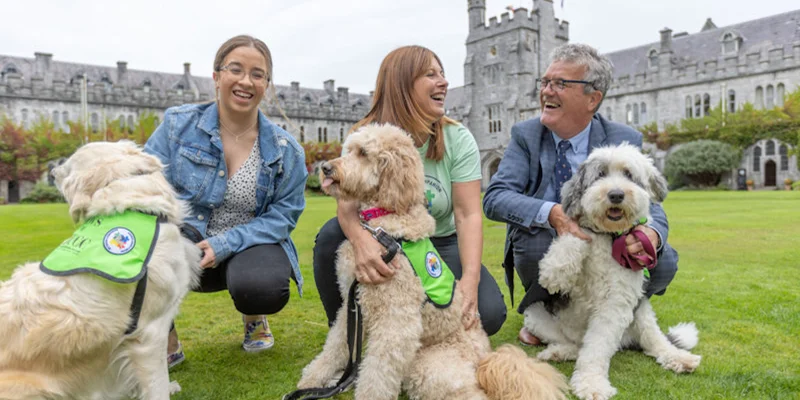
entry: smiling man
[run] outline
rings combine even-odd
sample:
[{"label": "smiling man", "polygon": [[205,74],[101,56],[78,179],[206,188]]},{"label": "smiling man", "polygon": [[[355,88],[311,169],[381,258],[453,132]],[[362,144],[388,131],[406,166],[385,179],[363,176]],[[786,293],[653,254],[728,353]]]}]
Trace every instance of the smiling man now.
[{"label": "smiling man", "polygon": [[[540,117],[518,123],[512,127],[510,143],[484,197],[483,208],[488,218],[508,224],[504,265],[513,294],[513,267],[519,275],[526,292],[517,310],[525,315],[525,324],[520,331],[519,338],[523,344],[538,344],[539,340],[531,334],[525,326],[530,326],[534,314],[525,312],[534,302],[552,302],[557,295],[551,295],[538,284],[539,263],[556,235],[571,234],[585,240],[589,240],[574,221],[565,215],[560,203],[561,185],[571,177],[593,149],[603,146],[619,144],[626,141],[641,148],[642,134],[630,127],[609,121],[597,112],[611,82],[612,65],[606,57],[600,56],[594,48],[581,44],[567,44],[554,49],[551,62],[545,73],[536,83],[542,112]],[[654,294],[662,295],[677,271],[678,254],[666,242],[668,234],[667,217],[659,204],[651,204],[652,222],[634,228],[643,231],[657,250],[657,267],[650,271],[650,279],[645,290],[648,297]],[[627,245],[630,255],[644,252],[643,245],[630,234]]]}]

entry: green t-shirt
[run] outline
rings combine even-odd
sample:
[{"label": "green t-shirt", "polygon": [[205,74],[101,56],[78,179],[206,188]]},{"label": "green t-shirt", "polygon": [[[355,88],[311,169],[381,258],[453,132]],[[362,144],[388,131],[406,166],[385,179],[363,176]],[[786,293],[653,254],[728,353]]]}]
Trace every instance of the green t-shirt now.
[{"label": "green t-shirt", "polygon": [[469,182],[481,179],[481,169],[479,149],[474,138],[467,128],[460,124],[450,124],[443,127],[445,143],[445,153],[443,159],[438,162],[425,158],[428,148],[428,142],[418,149],[424,163],[425,181],[426,190],[425,195],[428,202],[428,210],[436,221],[436,229],[433,237],[441,237],[450,235],[456,232],[453,210],[452,183]]}]

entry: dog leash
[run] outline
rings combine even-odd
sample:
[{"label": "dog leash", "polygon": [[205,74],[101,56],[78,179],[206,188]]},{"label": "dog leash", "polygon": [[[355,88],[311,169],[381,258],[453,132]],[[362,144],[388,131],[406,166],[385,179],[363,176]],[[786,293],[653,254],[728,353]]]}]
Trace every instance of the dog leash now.
[{"label": "dog leash", "polygon": [[[612,249],[612,256],[621,266],[635,271],[644,270],[645,276],[649,278],[649,270],[655,268],[657,256],[656,251],[649,239],[644,232],[638,230],[632,229],[629,233],[620,235],[613,240]],[[642,244],[645,255],[629,254],[627,247],[626,239],[628,235],[634,235]]]},{"label": "dog leash", "polygon": [[[284,396],[282,400],[300,400],[327,399],[343,392],[354,383],[358,375],[358,368],[362,358],[363,336],[363,318],[360,306],[356,300],[356,292],[358,281],[354,280],[349,290],[347,305],[347,339],[349,351],[348,363],[342,376],[334,387],[322,388],[311,388],[296,390]],[[373,228],[362,222],[362,227],[370,232],[371,234],[387,251],[382,257],[383,261],[388,264],[401,250],[400,244],[380,227]]]}]

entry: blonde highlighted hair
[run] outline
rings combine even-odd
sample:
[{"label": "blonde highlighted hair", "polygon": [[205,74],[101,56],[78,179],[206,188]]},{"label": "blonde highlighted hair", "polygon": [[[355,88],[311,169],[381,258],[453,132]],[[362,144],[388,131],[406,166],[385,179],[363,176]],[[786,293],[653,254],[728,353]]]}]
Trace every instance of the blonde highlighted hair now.
[{"label": "blonde highlighted hair", "polygon": [[413,98],[413,89],[415,81],[426,73],[430,67],[432,60],[436,60],[441,67],[441,61],[433,51],[421,46],[404,46],[390,52],[383,60],[379,69],[373,100],[372,107],[366,116],[353,126],[351,132],[356,130],[362,126],[373,123],[388,123],[396,126],[406,131],[420,142],[424,143],[426,137],[430,135],[430,144],[426,154],[426,158],[437,161],[441,161],[444,155],[445,147],[443,133],[443,126],[447,124],[456,124],[454,120],[443,116],[432,124],[428,123],[436,117],[426,114]]}]

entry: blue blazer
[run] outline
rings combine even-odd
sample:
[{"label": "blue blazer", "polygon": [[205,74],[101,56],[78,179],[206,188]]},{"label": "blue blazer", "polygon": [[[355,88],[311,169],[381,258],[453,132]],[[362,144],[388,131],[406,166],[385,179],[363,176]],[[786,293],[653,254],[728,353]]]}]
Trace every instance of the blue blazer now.
[{"label": "blue blazer", "polygon": [[[535,217],[545,202],[542,198],[553,173],[556,156],[555,144],[550,130],[537,118],[515,124],[511,131],[511,140],[484,196],[483,205],[484,212],[489,219],[507,223],[508,229],[506,240],[506,260],[513,262],[513,257],[508,257],[509,243],[509,236],[516,228],[534,234],[545,227],[534,223]],[[598,147],[619,144],[626,141],[641,148],[642,143],[642,134],[628,126],[607,120],[599,114],[594,114],[589,137],[589,152]],[[653,219],[649,224],[661,234],[662,250],[667,247],[668,227],[667,218],[660,204],[652,204],[650,210]],[[551,235],[542,239],[550,241],[556,234],[552,229],[548,229]]]}]

